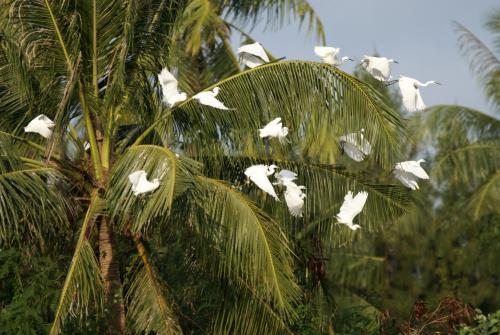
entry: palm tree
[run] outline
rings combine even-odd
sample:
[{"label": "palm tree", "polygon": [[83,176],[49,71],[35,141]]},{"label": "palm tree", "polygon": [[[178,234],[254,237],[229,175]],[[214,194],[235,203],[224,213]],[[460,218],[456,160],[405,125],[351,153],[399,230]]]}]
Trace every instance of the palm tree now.
[{"label": "palm tree", "polygon": [[[406,193],[398,186],[373,183],[360,165],[356,171],[346,170],[337,141],[338,136],[363,129],[375,149],[369,160],[380,169],[391,169],[406,133],[399,114],[387,106],[372,87],[330,65],[303,61],[275,62],[241,72],[228,45],[230,27],[253,20],[269,8],[270,12],[291,8],[299,19],[316,17],[306,1],[210,1],[206,0],[76,1],[2,1],[0,65],[0,129],[2,159],[0,179],[0,247],[26,249],[26,256],[35,253],[72,253],[53,317],[50,334],[62,333],[68,320],[102,315],[100,332],[173,334],[184,333],[288,334],[297,317],[295,308],[302,300],[301,273],[307,258],[295,253],[300,247],[297,236],[309,236],[307,241],[317,241],[315,249],[348,241],[355,235],[333,223],[346,191],[369,190],[369,201],[359,220],[367,233],[381,228],[389,219],[402,213],[407,205]],[[283,203],[277,203],[243,180],[243,169],[254,163],[273,164],[296,171],[309,190],[303,219],[292,219]],[[235,110],[223,111],[201,105],[191,98],[169,109],[163,105],[156,74],[165,66],[179,70],[182,89],[190,93],[221,87],[220,99]],[[292,130],[287,145],[272,142],[268,154],[256,130],[278,115]],[[154,193],[134,197],[127,176],[136,170],[145,170],[150,178],[159,178],[160,186]],[[48,140],[23,132],[23,125],[40,113],[56,121],[53,134]],[[233,65],[228,72],[225,62]]]}]

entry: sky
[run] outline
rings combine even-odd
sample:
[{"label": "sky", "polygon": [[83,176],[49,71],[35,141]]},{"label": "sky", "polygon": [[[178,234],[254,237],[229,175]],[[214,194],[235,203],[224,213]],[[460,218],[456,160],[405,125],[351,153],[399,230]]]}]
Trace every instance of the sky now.
[{"label": "sky", "polygon": [[[412,77],[423,82],[433,80],[440,82],[443,86],[429,86],[421,90],[425,103],[429,106],[437,104],[459,104],[488,112],[490,109],[481,91],[480,85],[469,70],[468,62],[460,53],[452,21],[460,22],[491,47],[492,36],[484,27],[484,21],[488,14],[495,6],[500,7],[499,0],[364,0],[308,0],[322,20],[326,36],[326,45],[341,48],[340,56],[347,55],[358,60],[365,54],[370,55],[376,50],[380,55],[396,59],[399,63],[392,66],[392,76],[397,79],[400,74]],[[320,44],[313,38],[307,38],[304,28],[300,33],[297,25],[293,23],[276,32],[256,27],[251,34],[253,38],[260,42],[276,57],[284,57],[292,59],[318,60],[313,51],[314,46]],[[351,73],[355,64],[342,65],[342,70]]]}]

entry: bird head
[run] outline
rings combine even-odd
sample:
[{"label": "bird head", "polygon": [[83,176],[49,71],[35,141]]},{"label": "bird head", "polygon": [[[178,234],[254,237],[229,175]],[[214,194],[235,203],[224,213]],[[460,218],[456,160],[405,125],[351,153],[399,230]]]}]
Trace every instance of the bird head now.
[{"label": "bird head", "polygon": [[416,162],[420,163],[418,164],[425,163],[425,159],[420,159]]},{"label": "bird head", "polygon": [[220,91],[220,87],[215,87],[215,89],[214,87],[212,91],[214,94],[214,96],[218,95],[219,91]]},{"label": "bird head", "polygon": [[348,57],[349,56],[345,56],[341,58],[341,62],[353,61],[355,60]]},{"label": "bird head", "polygon": [[388,59],[389,64],[390,63],[394,63],[399,64],[398,61],[397,61],[393,59]]},{"label": "bird head", "polygon": [[274,172],[278,167],[275,165],[273,164],[269,166],[268,169],[269,173],[271,174],[275,173]]},{"label": "bird head", "polygon": [[285,127],[284,126],[281,130],[282,136],[286,136],[288,133],[289,132],[289,128]]}]

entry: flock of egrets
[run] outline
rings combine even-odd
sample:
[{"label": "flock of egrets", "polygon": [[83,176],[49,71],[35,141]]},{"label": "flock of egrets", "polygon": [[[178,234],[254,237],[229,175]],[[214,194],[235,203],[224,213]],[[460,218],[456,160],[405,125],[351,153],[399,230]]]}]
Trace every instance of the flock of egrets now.
[{"label": "flock of egrets", "polygon": [[[258,164],[249,167],[243,172],[255,185],[279,202],[279,198],[273,186],[284,187],[284,198],[291,215],[301,218],[303,211],[306,187],[295,183],[298,176],[295,172],[283,169],[276,173],[278,166]],[[422,83],[412,78],[402,76],[397,80],[391,81],[391,73],[390,64],[397,61],[384,57],[363,56],[360,65],[377,80],[391,84],[398,82],[401,92],[403,104],[409,112],[413,112],[424,109],[425,105],[420,94],[419,88],[438,83],[434,81]],[[354,195],[350,190],[344,197],[344,201],[336,217],[338,222],[347,226],[353,230],[360,228],[359,224],[354,224],[353,220],[362,210],[369,195],[365,190]],[[361,132],[347,134],[339,138],[340,150],[358,163],[363,160],[372,152],[371,144],[365,139],[361,128]],[[397,163],[393,171],[395,177],[407,187],[414,190],[418,189],[417,179],[429,179],[428,175],[420,165],[424,160],[408,161]],[[163,101],[169,108],[187,99],[187,94],[179,91],[177,80],[165,67],[158,76],[162,92]],[[252,44],[243,45],[238,50],[241,63],[249,68],[253,68],[270,62],[266,50],[257,42]],[[147,173],[143,170],[131,172],[128,178],[132,186],[132,192],[136,196],[154,191],[159,187],[160,183],[158,179],[147,181]],[[259,136],[266,141],[276,137],[282,144],[286,139],[289,129],[283,126],[281,118],[277,117],[259,130]],[[24,128],[25,132],[34,132],[46,138],[50,137],[55,123],[43,114],[36,117]],[[324,62],[333,66],[339,66],[352,59],[346,56],[339,59],[340,48],[324,47],[315,47],[314,51]],[[194,100],[201,104],[224,110],[231,110],[221,101],[217,98],[220,88],[216,87],[211,91],[203,91],[193,96]],[[274,174],[276,180],[273,184],[268,178]],[[83,147],[88,149],[88,144]]]}]

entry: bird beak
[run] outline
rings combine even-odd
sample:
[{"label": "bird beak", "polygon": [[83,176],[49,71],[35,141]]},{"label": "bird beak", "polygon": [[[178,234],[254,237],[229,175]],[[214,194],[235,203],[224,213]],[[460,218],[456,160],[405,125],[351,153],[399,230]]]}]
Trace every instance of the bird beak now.
[{"label": "bird beak", "polygon": [[441,85],[443,84],[439,82],[435,82],[435,84],[440,85]]},{"label": "bird beak", "polygon": [[398,80],[394,80],[392,81],[391,81],[385,84],[387,85],[384,86],[389,86],[394,84],[398,82]]},{"label": "bird beak", "polygon": [[395,60],[394,59],[394,63],[399,64],[399,62]]},{"label": "bird beak", "polygon": [[355,59],[349,58],[347,59],[350,61],[355,61]]}]

